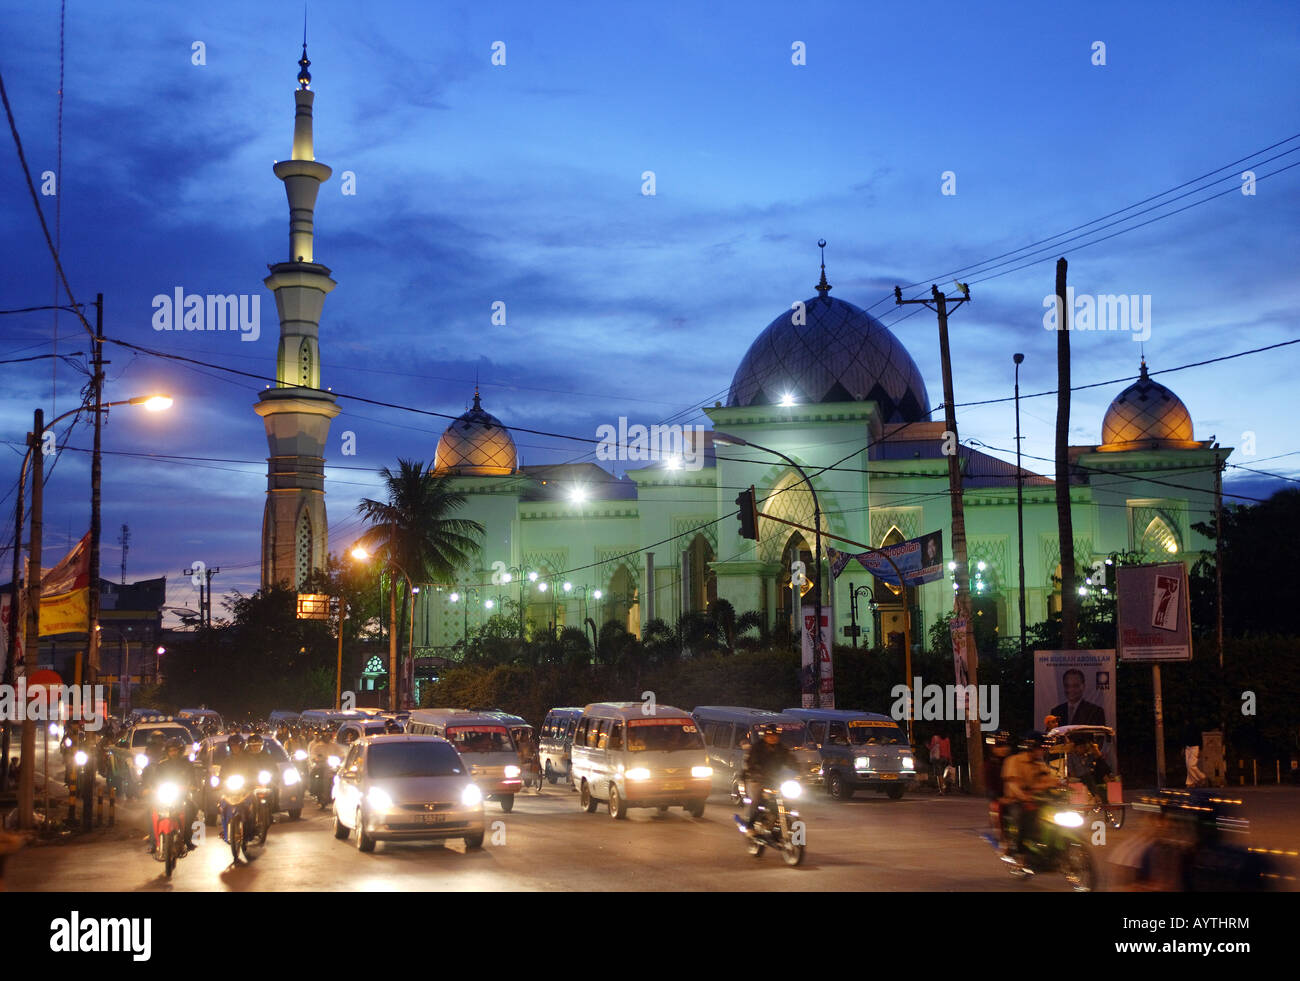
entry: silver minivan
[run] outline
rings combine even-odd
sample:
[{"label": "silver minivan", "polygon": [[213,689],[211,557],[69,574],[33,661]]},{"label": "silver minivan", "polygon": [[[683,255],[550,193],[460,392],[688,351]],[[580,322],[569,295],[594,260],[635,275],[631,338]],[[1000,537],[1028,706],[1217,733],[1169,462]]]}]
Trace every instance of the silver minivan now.
[{"label": "silver minivan", "polygon": [[515,794],[522,790],[522,772],[517,749],[506,722],[497,713],[457,709],[423,709],[412,711],[405,731],[410,734],[435,735],[447,739],[463,758],[484,796],[498,802],[503,812],[509,813],[513,808]]},{"label": "silver minivan", "polygon": [[754,708],[730,706],[699,706],[692,713],[701,731],[713,772],[714,787],[727,790],[734,803],[743,798],[743,770],[745,753],[753,738],[753,726],[769,724],[778,726],[782,742],[795,758],[795,767],[800,784],[812,785],[821,783],[821,759],[816,747],[809,744],[807,727],[802,720],[793,716]]},{"label": "silver minivan", "polygon": [[702,817],[711,788],[712,771],[698,727],[689,713],[672,707],[639,702],[617,702],[587,704],[575,729],[572,748],[572,775],[584,810],[593,814],[602,799],[607,801],[610,817],[624,819],[629,807],[655,807],[662,813],[672,806],[681,806],[695,818]]},{"label": "silver minivan", "polygon": [[571,755],[574,732],[583,713],[582,707],[557,707],[550,710],[545,717],[539,739],[539,756],[544,775],[549,783],[554,784],[561,779],[569,780],[571,776]]}]

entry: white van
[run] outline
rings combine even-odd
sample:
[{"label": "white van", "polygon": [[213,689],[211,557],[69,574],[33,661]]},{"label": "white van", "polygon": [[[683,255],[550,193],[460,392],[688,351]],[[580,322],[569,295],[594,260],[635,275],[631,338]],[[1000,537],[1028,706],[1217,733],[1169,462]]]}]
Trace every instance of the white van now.
[{"label": "white van", "polygon": [[518,751],[506,722],[497,713],[457,709],[423,709],[412,711],[405,732],[411,735],[437,735],[451,742],[464,760],[484,797],[498,801],[503,812],[508,813],[513,809],[514,796],[522,787],[522,770],[519,763]]},{"label": "white van", "polygon": [[698,726],[688,712],[660,704],[647,713],[648,705],[642,702],[592,703],[584,708],[572,740],[572,777],[584,811],[595,813],[598,799],[606,800],[611,818],[625,818],[628,807],[657,807],[662,814],[671,806],[681,806],[696,818],[702,817],[711,788],[712,772]]}]

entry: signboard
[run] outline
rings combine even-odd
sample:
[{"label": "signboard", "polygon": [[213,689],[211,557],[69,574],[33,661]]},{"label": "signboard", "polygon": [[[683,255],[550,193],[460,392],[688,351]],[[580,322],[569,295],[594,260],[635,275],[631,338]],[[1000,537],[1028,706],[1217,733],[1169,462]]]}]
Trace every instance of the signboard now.
[{"label": "signboard", "polygon": [[820,665],[821,708],[834,708],[834,694],[833,671],[830,649],[831,633],[829,608],[822,607],[820,630],[815,629],[817,619],[815,607],[805,605],[802,609],[802,708],[816,708],[816,670],[814,666],[814,646],[817,651]]},{"label": "signboard", "polygon": [[1187,569],[1181,562],[1149,565],[1121,565],[1116,570],[1117,598],[1117,648],[1121,661],[1185,661],[1191,659],[1190,608]]},{"label": "signboard", "polygon": [[328,621],[330,617],[330,596],[326,594],[318,594],[298,593],[297,598],[297,618],[302,619]]},{"label": "signboard", "polygon": [[944,579],[942,532],[936,531],[920,537],[870,551],[851,553],[828,548],[827,553],[833,576],[837,578],[851,560],[855,559],[868,571],[884,582],[897,586],[900,582],[889,559],[901,570],[907,587]]},{"label": "signboard", "polygon": [[[1103,725],[1115,730],[1116,708],[1116,652],[1112,650],[1034,650],[1034,728],[1047,729],[1045,720],[1048,715],[1056,716],[1056,725]],[[1107,759],[1113,769],[1117,766],[1113,742]]]}]

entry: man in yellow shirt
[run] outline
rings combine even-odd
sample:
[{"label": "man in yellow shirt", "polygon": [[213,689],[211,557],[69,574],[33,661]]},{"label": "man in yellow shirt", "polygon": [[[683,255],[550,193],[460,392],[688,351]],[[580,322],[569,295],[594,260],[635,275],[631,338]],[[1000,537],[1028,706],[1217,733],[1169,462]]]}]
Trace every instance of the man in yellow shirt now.
[{"label": "man in yellow shirt", "polygon": [[1003,792],[1017,816],[1017,831],[1014,854],[1023,856],[1025,840],[1030,840],[1037,831],[1037,795],[1059,783],[1050,768],[1045,764],[1042,743],[1042,735],[1036,730],[1023,735],[1021,742],[1021,752],[1009,756],[1003,764]]}]

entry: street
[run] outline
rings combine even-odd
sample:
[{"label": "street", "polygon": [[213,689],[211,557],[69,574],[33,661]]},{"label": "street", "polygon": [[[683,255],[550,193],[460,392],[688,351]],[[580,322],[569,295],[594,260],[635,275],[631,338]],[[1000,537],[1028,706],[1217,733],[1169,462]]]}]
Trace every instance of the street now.
[{"label": "street", "polygon": [[[1070,891],[1061,875],[1040,876],[1028,882],[1014,881],[980,835],[985,825],[985,801],[960,795],[941,798],[922,793],[896,801],[872,794],[838,804],[818,795],[801,809],[809,830],[805,864],[792,870],[770,851],[758,860],[747,854],[732,819],[734,809],[723,795],[714,795],[702,820],[693,820],[682,811],[632,810],[625,821],[614,822],[602,807],[595,815],[582,812],[569,788],[561,785],[518,795],[512,814],[502,814],[495,802],[486,804],[487,840],[482,850],[466,852],[462,843],[380,843],[374,854],[360,854],[353,843],[334,840],[330,813],[310,805],[297,823],[280,814],[264,849],[250,863],[234,866],[214,827],[206,829],[206,842],[180,863],[170,883],[146,850],[147,813],[139,801],[119,807],[117,827],[96,832],[94,839],[27,848],[10,860],[6,886],[13,891],[538,891],[764,891],[773,890],[902,891]],[[1285,826],[1285,814],[1294,812],[1300,790],[1272,789],[1253,793],[1249,809],[1257,822],[1252,843],[1294,850],[1298,843]],[[1120,844],[1141,821],[1132,814],[1123,831],[1108,831],[1107,849]]]}]

